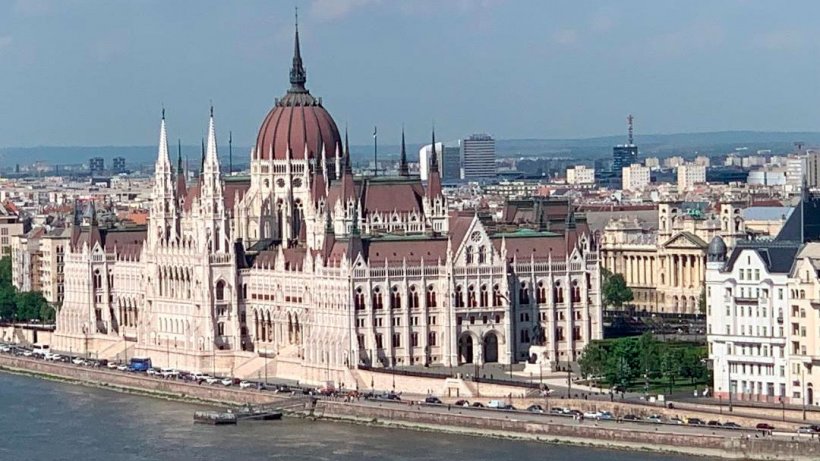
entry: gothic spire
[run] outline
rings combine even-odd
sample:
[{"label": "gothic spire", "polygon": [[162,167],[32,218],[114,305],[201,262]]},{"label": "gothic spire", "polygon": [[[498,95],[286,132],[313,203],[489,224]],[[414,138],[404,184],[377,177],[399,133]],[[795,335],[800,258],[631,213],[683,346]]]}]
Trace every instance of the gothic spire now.
[{"label": "gothic spire", "polygon": [[300,45],[298,27],[298,7],[295,14],[295,29],[294,52],[292,66],[290,73],[290,81],[292,85],[290,92],[305,92],[306,72],[304,68],[300,50]]},{"label": "gothic spire", "polygon": [[170,171],[170,162],[168,150],[167,135],[165,115],[165,108],[162,109],[162,114],[160,130],[160,137],[159,142],[157,164],[156,166],[158,170],[167,168]]},{"label": "gothic spire", "polygon": [[181,151],[181,139],[178,139],[178,149],[177,170],[177,174],[184,174],[183,167]]},{"label": "gothic spire", "polygon": [[407,162],[406,148],[404,127],[402,126],[401,154],[400,160],[399,171],[400,176],[409,176],[409,170]]},{"label": "gothic spire", "polygon": [[344,168],[346,173],[352,173],[351,156],[350,152],[347,126],[345,129],[345,160]]},{"label": "gothic spire", "polygon": [[433,127],[432,134],[431,156],[430,163],[430,172],[438,172],[438,162],[436,150],[435,127]]}]

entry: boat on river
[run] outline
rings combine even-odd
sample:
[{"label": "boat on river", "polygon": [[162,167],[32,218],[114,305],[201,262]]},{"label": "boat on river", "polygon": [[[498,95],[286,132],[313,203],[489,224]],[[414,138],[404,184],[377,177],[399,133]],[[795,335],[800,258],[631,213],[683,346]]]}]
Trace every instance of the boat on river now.
[{"label": "boat on river", "polygon": [[194,423],[199,424],[222,425],[233,425],[237,424],[238,419],[235,413],[228,412],[206,411],[198,411],[194,413]]}]

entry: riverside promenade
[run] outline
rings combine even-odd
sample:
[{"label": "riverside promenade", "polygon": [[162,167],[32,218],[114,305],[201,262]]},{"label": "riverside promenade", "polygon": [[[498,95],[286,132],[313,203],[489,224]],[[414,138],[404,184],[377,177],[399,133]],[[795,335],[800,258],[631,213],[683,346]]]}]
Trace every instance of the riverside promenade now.
[{"label": "riverside promenade", "polygon": [[[780,423],[785,432],[766,437],[758,431],[635,422],[579,420],[563,416],[512,411],[456,407],[446,399],[444,405],[425,405],[379,400],[357,400],[353,402],[328,399],[310,400],[294,399],[289,395],[230,387],[202,385],[112,370],[84,367],[23,357],[0,354],[0,370],[19,373],[162,398],[179,399],[221,406],[245,404],[291,406],[290,414],[328,420],[373,424],[411,429],[542,441],[627,449],[692,454],[716,458],[762,460],[778,459],[799,461],[820,459],[820,439],[801,437]],[[621,403],[615,410],[617,415],[641,409]],[[583,401],[557,400],[554,404],[581,407]],[[603,402],[586,402],[597,406]],[[749,418],[757,422],[761,418]]]}]

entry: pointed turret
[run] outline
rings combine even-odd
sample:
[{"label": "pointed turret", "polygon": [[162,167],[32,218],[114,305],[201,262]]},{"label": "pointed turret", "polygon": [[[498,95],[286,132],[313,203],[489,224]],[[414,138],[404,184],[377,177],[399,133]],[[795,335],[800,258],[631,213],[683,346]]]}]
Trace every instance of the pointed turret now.
[{"label": "pointed turret", "polygon": [[187,190],[187,186],[185,176],[185,169],[184,169],[181,151],[181,140],[178,139],[178,157],[177,161],[176,184],[177,203],[181,206],[184,200]]},{"label": "pointed turret", "polygon": [[429,168],[427,190],[427,194],[430,199],[441,196],[442,192],[441,180],[439,172],[436,148],[435,129],[433,128],[432,134],[431,157],[429,164]]},{"label": "pointed turret", "polygon": [[409,176],[409,169],[407,161],[405,138],[404,126],[402,129],[401,152],[400,158],[399,171],[399,176]]},{"label": "pointed turret", "polygon": [[292,65],[290,72],[290,82],[292,86],[289,92],[305,92],[306,74],[301,55],[298,25],[298,13],[296,16],[295,30],[294,51]]},{"label": "pointed turret", "polygon": [[205,159],[206,156],[205,141],[203,137],[201,140],[201,160],[199,173],[200,177],[200,179],[204,171]]},{"label": "pointed turret", "polygon": [[167,135],[165,115],[165,110],[163,107],[162,112],[160,131],[160,135],[158,151],[158,155],[156,167],[159,172],[160,167],[166,168],[170,171],[171,166],[168,149]]}]

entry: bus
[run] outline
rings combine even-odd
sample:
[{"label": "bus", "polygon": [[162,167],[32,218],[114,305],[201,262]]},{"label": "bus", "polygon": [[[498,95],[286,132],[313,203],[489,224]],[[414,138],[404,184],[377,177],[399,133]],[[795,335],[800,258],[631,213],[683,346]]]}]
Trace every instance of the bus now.
[{"label": "bus", "polygon": [[129,371],[136,372],[145,372],[152,367],[151,359],[146,357],[132,357],[129,363]]}]

